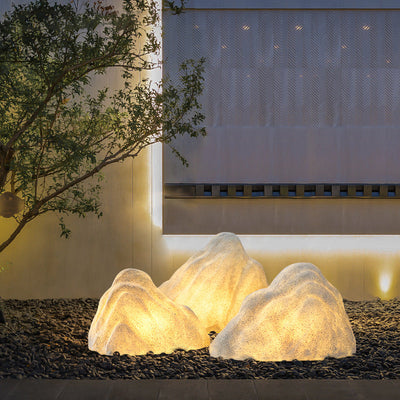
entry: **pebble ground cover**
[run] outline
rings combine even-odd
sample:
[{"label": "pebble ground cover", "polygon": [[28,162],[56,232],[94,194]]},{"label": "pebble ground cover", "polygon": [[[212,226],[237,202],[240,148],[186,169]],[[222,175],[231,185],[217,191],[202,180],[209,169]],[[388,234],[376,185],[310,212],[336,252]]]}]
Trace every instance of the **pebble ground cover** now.
[{"label": "pebble ground cover", "polygon": [[400,299],[363,301],[343,301],[348,314],[357,343],[357,351],[355,355],[341,359],[327,358],[322,361],[260,362],[249,359],[244,361],[226,360],[210,357],[208,348],[190,351],[177,350],[170,354],[148,354],[141,356],[120,355],[116,353],[112,356],[103,356],[88,350],[87,334],[98,305],[98,299],[48,299],[44,300],[3,300],[7,324],[0,324],[0,378],[86,379],[272,379],[400,379]]}]

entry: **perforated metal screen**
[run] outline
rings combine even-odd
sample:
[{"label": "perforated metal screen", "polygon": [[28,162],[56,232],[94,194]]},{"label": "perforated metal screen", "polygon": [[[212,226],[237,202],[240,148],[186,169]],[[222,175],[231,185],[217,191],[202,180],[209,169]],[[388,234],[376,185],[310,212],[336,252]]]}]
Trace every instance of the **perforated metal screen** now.
[{"label": "perforated metal screen", "polygon": [[400,125],[400,13],[395,11],[322,11],[202,10],[189,10],[178,18],[165,16],[164,53],[167,57],[166,72],[173,72],[179,62],[186,58],[198,58],[205,56],[207,60],[205,93],[203,101],[208,126],[310,126],[317,127],[346,125],[381,126]]},{"label": "perforated metal screen", "polygon": [[168,149],[164,147],[163,176],[165,187],[192,188],[209,188],[210,199],[223,193],[224,188],[249,188],[258,186],[288,188],[303,184],[324,188],[331,183],[341,188],[348,184],[355,188],[355,199],[340,198],[327,200],[259,199],[245,199],[193,200],[170,198],[164,190],[164,232],[177,234],[214,233],[224,230],[252,234],[333,234],[349,234],[398,232],[396,200],[357,199],[358,188],[376,184],[400,183],[400,10],[189,10],[178,16],[165,16],[164,57],[166,61],[164,72],[172,77],[176,76],[178,64],[184,59],[206,57],[205,90],[202,100],[206,117],[207,136],[196,140],[180,138],[174,143],[189,162],[189,168],[184,168]]},{"label": "perforated metal screen", "polygon": [[178,16],[164,15],[164,73],[175,77],[179,63],[187,58],[206,57],[205,88],[202,100],[208,136],[199,140],[179,139],[176,144],[191,166],[184,169],[166,149],[164,160],[164,182],[170,183],[400,183],[400,159],[397,152],[400,147],[400,11],[396,10],[197,10],[191,9]]}]

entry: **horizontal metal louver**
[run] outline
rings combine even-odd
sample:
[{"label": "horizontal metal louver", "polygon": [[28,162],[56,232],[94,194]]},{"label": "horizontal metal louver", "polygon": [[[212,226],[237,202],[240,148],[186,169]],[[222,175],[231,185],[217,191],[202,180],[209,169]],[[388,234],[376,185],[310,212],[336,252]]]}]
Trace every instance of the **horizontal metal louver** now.
[{"label": "horizontal metal louver", "polygon": [[308,198],[355,198],[359,199],[384,198],[400,198],[400,184],[164,184],[164,195],[166,199],[193,198],[281,198],[293,198],[297,199]]}]

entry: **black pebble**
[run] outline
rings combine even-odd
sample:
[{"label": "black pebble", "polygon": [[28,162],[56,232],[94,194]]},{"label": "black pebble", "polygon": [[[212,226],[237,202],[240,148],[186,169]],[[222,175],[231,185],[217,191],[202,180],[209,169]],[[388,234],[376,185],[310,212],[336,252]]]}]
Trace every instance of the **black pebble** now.
[{"label": "black pebble", "polygon": [[[266,379],[270,378],[291,379],[400,379],[400,330],[397,323],[400,312],[400,299],[385,301],[379,300],[359,302],[345,301],[345,305],[357,342],[357,352],[355,356],[342,359],[327,358],[321,361],[261,362],[250,359],[241,361],[210,357],[207,348],[189,351],[177,350],[171,354],[149,354],[138,356],[120,355],[117,351],[111,356],[104,356],[88,350],[87,335],[98,304],[98,299],[53,299],[49,300],[4,300],[4,308],[7,312],[7,324],[0,324],[0,379],[12,378],[59,379],[196,379],[200,378],[215,379]],[[216,336],[216,332],[210,332],[211,339]]]}]

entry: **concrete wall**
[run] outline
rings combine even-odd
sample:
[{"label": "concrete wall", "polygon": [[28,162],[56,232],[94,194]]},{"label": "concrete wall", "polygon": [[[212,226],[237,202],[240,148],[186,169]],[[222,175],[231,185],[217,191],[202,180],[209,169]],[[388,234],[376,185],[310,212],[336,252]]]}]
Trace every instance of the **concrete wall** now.
[{"label": "concrete wall", "polygon": [[310,235],[336,235],[391,234],[398,235],[400,231],[400,199],[273,199],[245,199],[218,199],[206,198],[204,199],[166,199],[164,203],[164,233],[171,234],[215,234],[221,231],[232,231],[238,234],[254,235],[269,234],[281,235],[285,234]]}]

